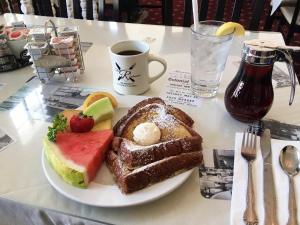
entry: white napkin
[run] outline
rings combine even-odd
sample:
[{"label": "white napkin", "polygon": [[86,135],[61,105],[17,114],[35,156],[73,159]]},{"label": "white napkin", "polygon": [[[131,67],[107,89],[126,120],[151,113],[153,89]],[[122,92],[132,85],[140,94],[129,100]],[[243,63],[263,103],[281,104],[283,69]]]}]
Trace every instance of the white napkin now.
[{"label": "white napkin", "polygon": [[[235,145],[234,172],[231,206],[231,225],[240,225],[244,224],[243,219],[243,214],[246,207],[247,172],[247,162],[241,155],[242,133],[236,134]],[[272,139],[271,141],[272,149],[272,155],[273,171],[277,201],[277,213],[279,225],[286,225],[288,218],[288,193],[289,189],[288,182],[288,178],[281,168],[279,162],[279,155],[282,148],[287,145],[293,145],[300,151],[300,141],[284,141]],[[256,198],[256,210],[259,220],[259,225],[264,225],[264,212],[263,189],[263,160],[260,147],[260,140],[258,136],[257,141],[257,157],[253,165],[253,170],[254,186]],[[295,177],[295,189],[298,208],[298,220],[300,223],[300,175]]]}]

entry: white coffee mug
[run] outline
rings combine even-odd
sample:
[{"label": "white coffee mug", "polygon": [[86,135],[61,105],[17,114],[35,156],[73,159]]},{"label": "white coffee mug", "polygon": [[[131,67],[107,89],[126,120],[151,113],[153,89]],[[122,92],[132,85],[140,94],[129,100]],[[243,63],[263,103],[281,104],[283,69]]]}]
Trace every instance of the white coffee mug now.
[{"label": "white coffee mug", "polygon": [[[114,88],[118,93],[126,95],[134,95],[141,94],[145,92],[150,88],[150,84],[156,80],[164,74],[167,68],[167,64],[165,60],[154,56],[149,54],[149,45],[144,42],[140,41],[128,40],[130,41],[125,41],[119,42],[115,44],[109,48],[110,53],[113,72],[113,84]],[[163,66],[163,70],[158,74],[154,76],[149,76],[149,62],[156,61],[160,62]]]}]

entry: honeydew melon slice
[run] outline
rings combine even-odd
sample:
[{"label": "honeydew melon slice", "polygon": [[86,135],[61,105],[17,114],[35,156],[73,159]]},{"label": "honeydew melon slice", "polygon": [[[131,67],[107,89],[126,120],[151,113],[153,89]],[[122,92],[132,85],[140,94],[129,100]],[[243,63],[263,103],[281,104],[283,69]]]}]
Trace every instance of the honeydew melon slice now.
[{"label": "honeydew melon slice", "polygon": [[88,116],[92,116],[95,122],[96,123],[97,123],[104,120],[111,119],[113,116],[114,110],[112,105],[111,102],[107,96],[96,101],[86,108],[87,109],[83,111],[83,114]]}]

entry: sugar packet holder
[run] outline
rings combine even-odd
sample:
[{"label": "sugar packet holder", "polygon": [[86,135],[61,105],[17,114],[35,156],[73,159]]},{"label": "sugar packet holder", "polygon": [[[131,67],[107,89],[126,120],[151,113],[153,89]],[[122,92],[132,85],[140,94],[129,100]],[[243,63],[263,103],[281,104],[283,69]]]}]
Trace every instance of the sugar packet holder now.
[{"label": "sugar packet holder", "polygon": [[[30,55],[34,64],[33,68],[39,79],[44,83],[53,79],[57,78],[57,80],[61,81],[65,80],[69,81],[74,82],[78,79],[79,74],[82,74],[85,68],[84,67],[82,52],[80,46],[80,39],[78,31],[78,27],[59,27],[55,26],[54,21],[48,20],[44,26],[44,34],[42,34],[42,27],[33,28],[35,32],[31,32],[32,36],[32,40],[28,43],[27,47]],[[61,36],[63,30],[68,30],[73,31],[68,33],[64,32]]]},{"label": "sugar packet holder", "polygon": [[63,57],[69,60],[71,65],[60,68],[59,72],[67,73],[70,71],[74,71],[75,69],[80,70],[80,74],[81,73],[85,70],[84,65],[81,48],[80,43],[80,38],[78,30],[78,27],[56,27],[52,20],[48,20],[45,25],[45,30],[47,26],[46,27],[47,22],[51,23],[54,29],[55,35],[55,36],[51,38],[50,43],[49,43],[52,48],[52,53],[59,56]]}]

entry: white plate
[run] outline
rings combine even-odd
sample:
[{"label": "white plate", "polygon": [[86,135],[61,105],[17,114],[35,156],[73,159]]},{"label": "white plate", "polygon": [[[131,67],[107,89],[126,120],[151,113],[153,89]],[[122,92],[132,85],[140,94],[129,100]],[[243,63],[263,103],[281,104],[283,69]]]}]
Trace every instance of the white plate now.
[{"label": "white plate", "polygon": [[[112,175],[104,163],[103,164],[94,180],[89,185],[87,189],[77,188],[66,183],[53,169],[47,160],[44,153],[42,156],[42,163],[44,172],[51,185],[59,192],[63,195],[75,201],[85,204],[102,207],[123,207],[137,205],[155,200],[171,192],[181,185],[190,176],[193,171],[193,169],[170,178],[146,188],[128,195],[122,194],[118,187],[114,181]],[[114,117],[116,121],[123,115],[125,114],[129,106],[132,106],[142,99],[141,96],[134,96],[130,97],[126,96],[126,101],[122,101],[123,97],[118,98],[121,108],[118,108]]]},{"label": "white plate", "polygon": [[191,174],[193,170],[188,171],[146,188],[131,194],[125,195],[121,193],[121,192],[113,180],[112,176],[105,164],[101,167],[98,173],[96,178],[90,183],[87,189],[77,188],[66,183],[53,169],[48,162],[44,153],[42,159],[42,163],[44,172],[48,180],[53,187],[59,192],[63,195],[75,201],[85,204],[102,207],[123,207],[136,205],[152,201],[157,199],[169,193],[174,190],[182,184]]}]

